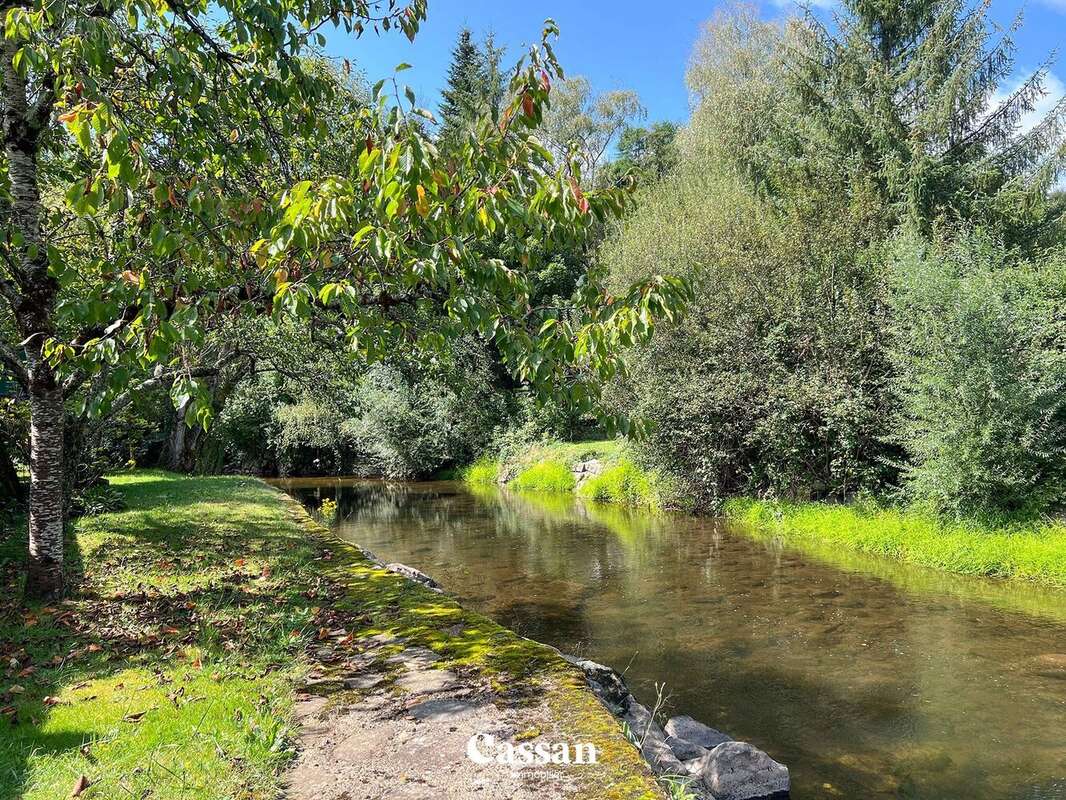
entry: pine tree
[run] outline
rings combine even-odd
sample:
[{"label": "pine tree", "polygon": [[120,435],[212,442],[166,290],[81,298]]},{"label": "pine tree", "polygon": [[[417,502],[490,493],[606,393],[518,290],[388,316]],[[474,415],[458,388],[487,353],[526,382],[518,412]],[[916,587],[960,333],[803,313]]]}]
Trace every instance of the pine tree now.
[{"label": "pine tree", "polygon": [[465,28],[460,31],[447,76],[447,87],[442,93],[442,100],[439,108],[441,123],[439,143],[446,148],[454,144],[463,133],[481,114],[497,115],[503,92],[499,63],[503,50],[495,46],[492,36],[487,37],[483,48],[474,42],[471,30]]},{"label": "pine tree", "polygon": [[1061,99],[1035,127],[1023,131],[1019,124],[1046,92],[1047,64],[1037,70],[999,104],[994,101],[1015,67],[1013,33],[1018,23],[1000,36],[987,20],[988,0],[974,6],[964,0],[845,0],[833,33],[809,16],[789,61],[806,128],[799,138],[807,155],[819,150],[837,162],[843,187],[852,192],[871,192],[897,213],[897,221],[908,221],[923,229],[944,221],[971,220],[995,225],[1010,241],[1031,241],[1052,220],[1047,196],[1066,165],[1066,98]]}]

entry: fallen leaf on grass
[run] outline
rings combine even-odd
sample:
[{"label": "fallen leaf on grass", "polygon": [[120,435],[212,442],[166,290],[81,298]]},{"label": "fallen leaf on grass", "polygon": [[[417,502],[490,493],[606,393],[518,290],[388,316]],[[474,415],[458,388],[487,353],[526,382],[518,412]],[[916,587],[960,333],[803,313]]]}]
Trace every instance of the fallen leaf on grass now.
[{"label": "fallen leaf on grass", "polygon": [[69,796],[71,798],[79,797],[91,784],[91,782],[83,773],[76,782]]},{"label": "fallen leaf on grass", "polygon": [[141,711],[139,712],[132,713],[123,717],[123,721],[133,723],[139,723],[148,711]]},{"label": "fallen leaf on grass", "polygon": [[9,694],[21,694],[25,692],[25,688],[18,684],[10,686],[6,693]]}]

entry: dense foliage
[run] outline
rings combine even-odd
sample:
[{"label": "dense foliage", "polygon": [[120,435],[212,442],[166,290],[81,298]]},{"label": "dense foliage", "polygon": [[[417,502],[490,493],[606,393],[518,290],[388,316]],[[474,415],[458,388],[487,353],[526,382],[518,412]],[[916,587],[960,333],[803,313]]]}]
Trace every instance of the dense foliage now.
[{"label": "dense foliage", "polygon": [[894,355],[900,377],[902,405],[900,439],[907,452],[906,485],[914,497],[954,516],[1030,516],[1060,508],[1066,499],[1066,252],[1034,260],[1023,260],[987,234],[975,231],[948,243],[932,245],[910,237],[899,243],[893,265],[895,318]]},{"label": "dense foliage", "polygon": [[7,334],[0,357],[28,394],[31,421],[30,592],[56,595],[63,580],[63,531],[75,458],[86,430],[68,425],[68,412],[98,419],[152,388],[167,388],[183,420],[206,426],[219,411],[215,385],[233,362],[250,360],[229,346],[225,332],[234,319],[294,318],[324,325],[364,366],[397,355],[415,364],[429,364],[464,334],[489,340],[503,370],[544,398],[592,412],[603,384],[624,368],[618,350],[648,337],[657,318],[673,316],[688,293],[682,282],[658,277],[609,296],[592,269],[560,306],[532,307],[530,283],[546,245],[581,249],[593,228],[625,208],[623,193],[583,186],[577,160],[555,160],[536,135],[563,74],[552,50],[554,22],[515,67],[497,114],[480,115],[452,147],[441,150],[426,129],[435,120],[398,81],[377,83],[366,99],[340,73],[311,59],[327,25],[358,36],[368,27],[415,35],[426,13],[425,1],[370,3],[200,3],[173,8],[133,0],[56,6],[34,0],[3,2],[4,151],[0,163],[1,293],[7,302],[0,329]]},{"label": "dense foliage", "polygon": [[[1041,91],[1045,70],[1039,70],[1001,105],[991,101],[1014,66],[1009,36],[994,42],[982,6],[913,0],[897,4],[845,3],[833,31],[812,17],[770,24],[746,7],[718,12],[697,44],[688,78],[697,108],[678,142],[679,162],[671,174],[638,195],[637,209],[610,236],[604,256],[620,285],[660,267],[689,277],[697,293],[688,319],[635,355],[631,379],[614,387],[616,404],[655,423],[644,454],[682,480],[687,502],[707,507],[734,493],[800,498],[846,499],[864,493],[904,492],[953,514],[1047,510],[1063,500],[1050,490],[1062,465],[1057,392],[1062,345],[1056,289],[1063,273],[1062,258],[1046,253],[1063,237],[1062,208],[1049,191],[1063,169],[1064,103],[1030,129],[1019,126]],[[985,228],[993,255],[951,244],[977,224]],[[910,255],[901,256],[900,231],[907,229]],[[977,409],[974,392],[993,398]]]}]

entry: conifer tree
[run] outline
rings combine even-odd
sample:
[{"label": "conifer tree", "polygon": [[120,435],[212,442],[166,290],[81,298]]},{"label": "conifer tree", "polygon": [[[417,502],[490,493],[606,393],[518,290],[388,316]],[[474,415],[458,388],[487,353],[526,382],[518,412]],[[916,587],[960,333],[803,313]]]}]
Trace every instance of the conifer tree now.
[{"label": "conifer tree", "polygon": [[896,221],[908,221],[925,230],[938,221],[968,220],[992,224],[1012,241],[1030,241],[1051,221],[1047,197],[1066,164],[1066,97],[1034,126],[1023,129],[1021,123],[1046,93],[1048,63],[1031,74],[1001,101],[997,101],[1015,68],[1013,30],[998,33],[987,19],[988,0],[974,6],[965,0],[845,0],[833,33],[809,16],[789,61],[806,128],[801,135],[806,153],[821,151],[837,162],[841,182],[852,191],[869,192],[896,212]]},{"label": "conifer tree", "polygon": [[495,117],[503,93],[502,80],[498,65],[503,50],[496,47],[491,36],[487,37],[484,48],[477,46],[468,27],[460,31],[447,76],[447,87],[442,93],[442,100],[439,108],[441,124],[439,140],[445,147],[451,146],[483,111]]}]

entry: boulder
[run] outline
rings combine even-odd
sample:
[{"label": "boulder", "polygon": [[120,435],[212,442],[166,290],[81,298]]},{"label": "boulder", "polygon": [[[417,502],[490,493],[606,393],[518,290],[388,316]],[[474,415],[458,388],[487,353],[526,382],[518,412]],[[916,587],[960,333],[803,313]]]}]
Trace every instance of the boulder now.
[{"label": "boulder", "polygon": [[[665,732],[670,736],[676,739],[685,741],[708,750],[712,749],[723,743],[732,741],[731,737],[698,721],[687,715],[679,715],[671,718],[665,725]],[[688,759],[679,755],[683,761]]]},{"label": "boulder", "polygon": [[599,699],[607,705],[616,714],[620,714],[627,709],[631,696],[622,676],[611,668],[593,661],[563,654],[563,658],[581,669],[590,687]]},{"label": "boulder", "polygon": [[642,755],[652,769],[657,774],[672,774],[681,775],[685,773],[685,768],[667,743],[664,731],[655,721],[648,709],[631,698],[626,710],[620,717],[628,726],[630,735],[641,750]]},{"label": "boulder", "polygon": [[590,478],[597,476],[603,471],[603,464],[597,459],[590,459],[574,464],[571,470],[577,484],[580,485]]},{"label": "boulder", "polygon": [[412,567],[399,563],[391,563],[384,566],[386,570],[403,576],[409,579],[419,583],[437,592],[443,592],[442,587],[433,579],[424,573]]},{"label": "boulder", "polygon": [[786,800],[789,796],[789,775],[787,767],[775,761],[765,753],[751,745],[743,742],[730,741],[718,745],[703,756],[685,763],[684,768],[701,782],[716,800]]},{"label": "boulder", "polygon": [[699,758],[707,753],[708,749],[685,739],[670,735],[667,730],[666,742],[673,752],[676,757],[681,761],[687,761]]}]

